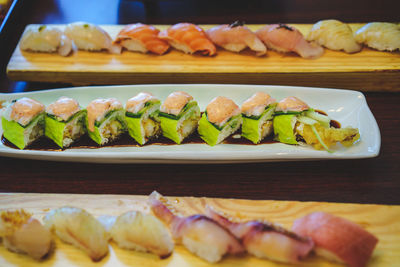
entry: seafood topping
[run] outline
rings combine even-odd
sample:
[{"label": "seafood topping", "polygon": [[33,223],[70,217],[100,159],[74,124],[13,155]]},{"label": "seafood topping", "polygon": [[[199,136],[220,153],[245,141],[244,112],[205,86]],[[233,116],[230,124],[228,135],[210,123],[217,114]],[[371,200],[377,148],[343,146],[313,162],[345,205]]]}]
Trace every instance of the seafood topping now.
[{"label": "seafood topping", "polygon": [[160,108],[160,111],[165,113],[172,114],[177,116],[188,102],[193,99],[193,97],[187,93],[182,91],[177,91],[172,93],[166,98],[166,99]]},{"label": "seafood topping", "polygon": [[146,102],[156,99],[151,93],[143,92],[142,92],[137,95],[131,98],[127,101],[126,108],[127,111],[133,113],[137,113],[142,109],[144,108]]},{"label": "seafood topping", "polygon": [[290,111],[299,112],[309,109],[309,106],[304,102],[298,98],[293,96],[291,96],[283,99],[277,104],[276,111],[281,111],[286,112]]},{"label": "seafood topping", "polygon": [[347,264],[352,267],[365,267],[373,252],[378,240],[375,236],[365,230],[358,225],[345,219],[323,212],[314,212],[296,220],[293,225],[292,230],[299,234],[311,237],[315,243],[316,247],[316,253],[331,260]]},{"label": "seafood topping", "polygon": [[49,114],[55,115],[55,116],[59,117],[65,121],[66,121],[73,115],[79,111],[80,111],[80,107],[78,102],[75,100],[71,98],[63,96],[64,97],[61,97],[55,102],[51,104],[46,108],[46,112]]},{"label": "seafood topping", "polygon": [[262,92],[257,92],[243,103],[241,108],[241,112],[248,116],[258,116],[262,114],[267,106],[276,102],[269,94]]},{"label": "seafood topping", "polygon": [[234,222],[216,211],[209,206],[206,206],[206,214],[231,231],[236,237],[240,239],[248,252],[253,255],[260,258],[265,258],[279,262],[290,263],[297,263],[301,259],[305,257],[310,253],[314,246],[313,242],[311,239],[300,236],[283,228],[267,222],[258,221]]},{"label": "seafood topping", "polygon": [[40,113],[44,111],[45,110],[45,106],[39,102],[35,100],[26,97],[22,97],[24,98],[19,99],[12,104],[11,107],[10,119],[17,122],[23,126],[27,125],[34,118]]},{"label": "seafood topping", "polygon": [[220,96],[219,96],[215,98],[207,105],[206,111],[207,113],[207,117],[210,122],[215,124],[221,127],[222,126],[232,117],[240,114],[240,108],[230,99],[226,97]]},{"label": "seafood topping", "polygon": [[174,239],[178,242],[183,244],[187,249],[201,258],[213,263],[214,262],[218,262],[226,254],[238,254],[244,251],[243,247],[237,238],[215,221],[203,215],[195,215],[187,217],[183,217],[173,214],[168,207],[168,201],[157,192],[153,192],[149,198],[151,208],[154,214],[170,227]]},{"label": "seafood topping", "polygon": [[37,260],[41,259],[50,251],[52,243],[51,234],[38,220],[32,217],[32,215],[22,210],[16,211],[4,211],[0,213],[0,235],[3,239],[3,243],[5,247],[14,252],[25,253]]},{"label": "seafood topping", "polygon": [[113,98],[108,98],[110,99],[96,99],[89,103],[87,107],[88,127],[89,131],[94,131],[94,127],[95,121],[101,121],[107,113],[107,112],[118,109],[122,108],[122,104],[117,99]]}]

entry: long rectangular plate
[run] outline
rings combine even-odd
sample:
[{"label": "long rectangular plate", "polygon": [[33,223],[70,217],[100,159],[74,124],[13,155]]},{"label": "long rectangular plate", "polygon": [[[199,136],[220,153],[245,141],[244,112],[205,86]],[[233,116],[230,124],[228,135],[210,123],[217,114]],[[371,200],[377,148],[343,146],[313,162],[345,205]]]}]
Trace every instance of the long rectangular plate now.
[{"label": "long rectangular plate", "polygon": [[[400,206],[311,202],[260,200],[228,199],[182,197],[170,197],[169,199],[180,213],[187,215],[203,213],[205,205],[210,205],[218,210],[245,220],[261,219],[280,224],[289,230],[295,219],[316,211],[324,211],[350,220],[360,225],[379,239],[377,246],[368,264],[371,267],[383,267],[396,266],[400,258]],[[283,266],[294,266],[275,263],[247,255],[242,257],[227,256],[218,264],[211,264],[195,256],[182,246],[177,244],[173,253],[169,258],[161,260],[155,255],[121,249],[113,242],[109,243],[110,253],[99,262],[95,263],[82,251],[70,245],[63,243],[56,237],[55,251],[48,258],[40,263],[24,255],[15,254],[0,246],[0,266],[4,267],[19,266],[99,266],[110,266],[114,267],[129,266],[164,266],[184,267],[189,266],[201,267],[216,266],[260,266],[264,267]],[[13,210],[23,208],[40,220],[49,210],[67,205],[85,209],[96,217],[105,215],[116,216],[131,210],[148,212],[147,196],[127,195],[87,195],[65,194],[37,194],[14,193],[10,194],[0,194],[0,210]],[[340,267],[344,265],[330,262],[315,255],[311,255],[297,267]]]},{"label": "long rectangular plate", "polygon": [[[348,54],[343,52],[326,49],[323,56],[314,60],[304,59],[293,53],[278,53],[269,49],[265,57],[257,57],[250,51],[246,50],[239,53],[233,53],[219,48],[217,55],[212,57],[202,56],[198,54],[189,55],[173,49],[166,54],[161,56],[125,51],[120,55],[116,55],[105,52],[94,52],[78,51],[68,57],[63,57],[55,53],[36,53],[21,51],[17,45],[7,67],[7,75],[14,80],[71,83],[75,85],[109,84],[180,83],[231,83],[288,85],[354,89],[362,91],[399,91],[400,75],[400,52],[382,52],[367,48],[358,53]],[[114,38],[124,25],[100,25]],[[292,24],[306,36],[312,26],[308,24]],[[255,31],[264,25],[247,25],[251,30]],[[354,32],[364,24],[350,24]],[[166,29],[170,25],[155,25],[161,30]],[[214,25],[200,25],[206,30]],[[66,25],[53,25],[62,29]],[[28,24],[27,29],[36,26]]]},{"label": "long rectangular plate", "polygon": [[325,111],[331,118],[340,122],[343,127],[351,126],[359,129],[361,136],[361,141],[349,148],[338,146],[333,153],[318,151],[308,146],[296,146],[279,143],[253,145],[231,144],[221,144],[211,147],[205,144],[157,145],[149,145],[141,147],[107,147],[96,149],[68,149],[61,151],[17,150],[0,143],[0,155],[19,158],[64,161],[107,163],[237,163],[300,160],[347,159],[376,157],[379,153],[380,147],[380,131],[373,115],[368,107],[364,96],[361,92],[335,89],[312,88],[283,86],[228,85],[196,84],[180,85],[169,84],[171,85],[148,85],[114,86],[82,87],[59,89],[24,93],[6,94],[0,94],[0,100],[10,101],[24,96],[33,98],[47,105],[55,101],[61,96],[73,97],[84,107],[93,99],[101,97],[106,98],[115,97],[124,103],[131,97],[142,91],[150,92],[163,101],[171,93],[178,90],[188,92],[199,104],[203,112],[208,104],[215,96],[226,96],[234,100],[239,106],[248,98],[257,91],[263,91],[268,93],[279,101],[285,97],[295,95],[314,108]]}]

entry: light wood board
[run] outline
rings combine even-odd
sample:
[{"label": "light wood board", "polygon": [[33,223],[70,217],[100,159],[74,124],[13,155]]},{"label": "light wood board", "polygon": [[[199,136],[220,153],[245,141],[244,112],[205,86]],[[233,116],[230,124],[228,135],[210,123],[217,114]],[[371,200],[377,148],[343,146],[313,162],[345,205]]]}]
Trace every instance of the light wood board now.
[{"label": "light wood board", "polygon": [[[215,57],[209,57],[198,55],[187,55],[173,49],[168,53],[162,56],[124,51],[121,55],[114,55],[103,52],[91,52],[79,51],[68,57],[62,57],[57,54],[22,52],[17,46],[8,64],[7,73],[10,79],[15,80],[45,82],[60,82],[78,85],[103,84],[181,83],[213,83],[244,84],[264,84],[306,86],[353,89],[364,91],[400,91],[400,52],[381,52],[365,48],[359,53],[351,54],[326,49],[323,56],[314,60],[304,59],[294,54],[285,54],[269,51],[265,57],[257,57],[251,52],[246,50],[238,54],[220,49]],[[119,25],[101,25],[114,38],[123,26]],[[292,24],[306,35],[312,25],[304,24]],[[259,29],[263,25],[247,25],[253,30]],[[363,24],[350,24],[355,31]],[[165,25],[155,25],[161,30],[169,27]],[[206,30],[214,25],[200,25]]]},{"label": "light wood board", "polygon": [[[400,263],[400,206],[371,205],[312,202],[278,201],[265,200],[258,201],[235,199],[223,199],[180,197],[169,197],[170,201],[175,205],[178,211],[185,215],[197,214],[203,212],[204,206],[208,204],[220,210],[243,219],[263,219],[278,223],[289,229],[295,219],[315,211],[324,211],[346,218],[359,224],[379,238],[379,242],[367,266],[395,266]],[[111,241],[109,254],[99,262],[94,263],[81,251],[72,246],[63,243],[56,238],[56,248],[50,256],[39,264],[27,256],[13,253],[0,246],[0,266],[122,266],[171,266],[175,267],[186,266],[243,266],[285,266],[285,265],[249,256],[238,257],[228,256],[217,264],[210,264],[189,253],[185,248],[179,245],[175,248],[174,253],[169,258],[161,260],[156,256],[150,254],[120,249]],[[131,210],[149,211],[146,201],[148,196],[108,195],[39,194],[4,194],[0,195],[0,209],[15,209],[22,208],[33,213],[35,217],[40,219],[51,209],[67,205],[83,208],[96,216],[107,215],[116,216]],[[338,264],[332,263],[313,255],[298,266],[324,267],[343,266]]]}]

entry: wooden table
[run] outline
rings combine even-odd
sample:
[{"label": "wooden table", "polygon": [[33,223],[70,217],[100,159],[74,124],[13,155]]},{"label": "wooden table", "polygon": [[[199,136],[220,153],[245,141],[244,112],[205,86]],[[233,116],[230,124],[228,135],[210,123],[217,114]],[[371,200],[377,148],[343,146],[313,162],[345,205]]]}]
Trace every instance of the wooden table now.
[{"label": "wooden table", "polygon": [[[398,113],[400,93],[392,93],[375,92],[365,94],[369,105],[380,127],[382,139],[381,153],[377,158],[358,160],[291,162],[225,165],[141,165],[137,164],[123,165],[48,162],[7,158],[0,158],[0,192],[70,193],[105,194],[147,194],[156,189],[165,195],[260,199],[342,202],[388,204],[400,204],[400,137],[400,121]],[[0,62],[0,92],[28,91],[71,86],[66,84],[30,83],[9,81],[5,73],[6,65],[25,26],[34,23],[55,23],[62,24],[79,20],[86,20],[100,24],[123,24],[140,21],[152,24],[169,24],[181,21],[188,21],[196,23],[223,23],[236,19],[240,19],[253,24],[280,22],[303,23],[312,23],[320,19],[333,17],[349,22],[373,21],[379,20],[394,21],[399,18],[397,12],[400,8],[399,1],[351,1],[341,1],[329,4],[325,1],[316,2],[305,0],[288,5],[294,1],[268,1],[269,5],[260,1],[251,1],[252,6],[246,9],[226,1],[217,4],[213,1],[152,1],[150,7],[145,0],[143,4],[137,1],[96,1],[96,4],[85,4],[81,1],[29,1],[19,0],[1,33],[0,40],[2,51]],[[78,9],[78,3],[84,5]],[[356,5],[364,5],[361,9]]]}]

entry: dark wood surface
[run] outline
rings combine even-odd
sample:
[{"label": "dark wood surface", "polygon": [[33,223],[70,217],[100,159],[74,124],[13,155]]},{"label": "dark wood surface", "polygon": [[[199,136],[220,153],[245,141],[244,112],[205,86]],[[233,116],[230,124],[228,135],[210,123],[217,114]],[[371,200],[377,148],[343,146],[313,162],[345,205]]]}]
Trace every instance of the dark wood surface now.
[{"label": "dark wood surface", "polygon": [[[150,165],[140,164],[118,165],[50,162],[0,157],[0,192],[70,193],[117,194],[148,194],[153,190],[157,190],[166,195],[182,196],[186,195],[215,197],[342,202],[389,204],[400,204],[400,119],[397,111],[400,100],[400,93],[365,93],[367,101],[377,121],[381,131],[382,143],[380,156],[370,159],[326,161],[292,162],[222,165]],[[71,85],[17,82],[8,80],[5,73],[6,65],[25,26],[32,23],[67,23],[80,20],[101,24],[125,24],[139,21],[151,24],[169,24],[185,21],[197,23],[224,23],[239,19],[251,23],[269,23],[278,22],[313,23],[319,19],[336,18],[347,22],[390,21],[398,20],[399,1],[319,1],[301,0],[297,1],[281,0],[236,2],[228,1],[166,1],[100,1],[50,0],[36,1],[18,0],[0,35],[1,54],[0,65],[0,93],[17,92],[66,87]]]}]

